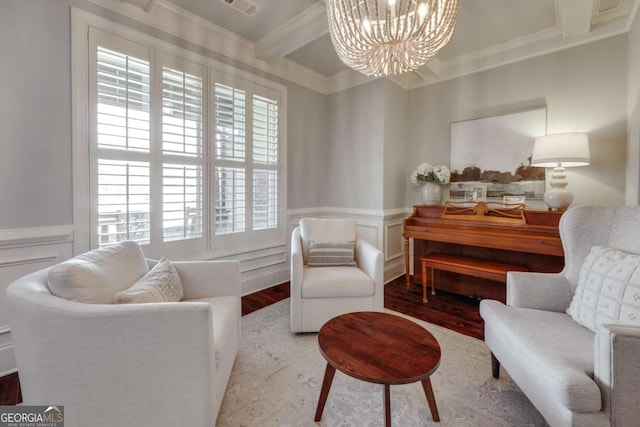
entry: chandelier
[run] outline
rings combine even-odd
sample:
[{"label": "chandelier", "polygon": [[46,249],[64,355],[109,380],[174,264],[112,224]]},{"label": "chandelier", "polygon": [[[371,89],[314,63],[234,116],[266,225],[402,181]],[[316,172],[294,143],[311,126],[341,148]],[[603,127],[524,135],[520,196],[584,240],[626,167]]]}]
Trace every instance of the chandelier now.
[{"label": "chandelier", "polygon": [[384,75],[391,76],[414,70],[428,62],[448,43],[454,31],[457,12],[458,0],[326,0],[330,36],[337,53],[341,60],[348,66],[367,75],[379,76]]}]

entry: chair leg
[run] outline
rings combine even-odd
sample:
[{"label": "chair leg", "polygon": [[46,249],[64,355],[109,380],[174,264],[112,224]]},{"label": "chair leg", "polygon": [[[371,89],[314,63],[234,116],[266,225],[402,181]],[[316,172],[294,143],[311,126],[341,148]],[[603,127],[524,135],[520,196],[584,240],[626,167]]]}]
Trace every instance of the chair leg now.
[{"label": "chair leg", "polygon": [[422,265],[422,277],[423,297],[423,303],[427,303],[428,302],[427,295],[427,267],[425,262],[423,260]]},{"label": "chair leg", "polygon": [[435,281],[435,269],[433,268],[431,268],[431,291],[432,295],[434,295],[436,294]]},{"label": "chair leg", "polygon": [[493,378],[497,379],[499,378],[500,368],[500,363],[493,353],[491,351],[491,360],[492,374]]}]

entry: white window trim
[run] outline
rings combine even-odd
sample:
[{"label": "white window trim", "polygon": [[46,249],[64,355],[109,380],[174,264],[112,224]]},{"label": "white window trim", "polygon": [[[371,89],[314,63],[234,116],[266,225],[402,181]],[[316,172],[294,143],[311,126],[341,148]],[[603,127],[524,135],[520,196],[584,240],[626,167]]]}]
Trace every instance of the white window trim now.
[{"label": "white window trim", "polygon": [[[91,237],[94,232],[91,226],[91,208],[95,203],[91,196],[89,177],[91,177],[89,149],[90,126],[89,83],[89,39],[88,35],[90,27],[168,54],[194,63],[203,65],[221,73],[239,78],[280,93],[280,118],[281,122],[279,140],[280,148],[278,228],[271,233],[251,232],[266,235],[264,239],[244,241],[240,244],[224,245],[214,239],[213,227],[209,227],[209,249],[202,251],[178,256],[174,258],[204,259],[219,258],[286,245],[288,235],[286,211],[287,201],[287,148],[287,90],[285,86],[228,65],[132,29],[128,27],[76,8],[71,7],[71,44],[72,62],[71,66],[72,88],[72,141],[74,254],[78,254],[92,249]],[[163,254],[146,254],[152,256],[158,256]]]}]

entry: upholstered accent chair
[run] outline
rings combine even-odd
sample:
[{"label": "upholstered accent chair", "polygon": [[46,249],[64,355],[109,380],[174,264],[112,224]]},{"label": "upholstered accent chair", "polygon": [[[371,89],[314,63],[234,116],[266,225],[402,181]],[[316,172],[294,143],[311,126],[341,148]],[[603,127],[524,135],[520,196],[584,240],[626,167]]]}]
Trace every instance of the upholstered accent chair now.
[{"label": "upholstered accent chair", "polygon": [[294,229],[291,240],[290,315],[291,332],[317,332],[326,321],[341,314],[358,311],[384,311],[383,258],[382,252],[366,241],[357,237],[355,220],[303,218],[300,222],[300,226]]},{"label": "upholstered accent chair", "polygon": [[147,277],[157,262],[145,259],[138,245],[133,242],[124,242],[85,253],[52,267],[28,275],[12,283],[7,289],[6,303],[24,403],[43,405],[64,405],[66,427],[105,426],[187,426],[214,427],[239,346],[241,313],[239,264],[235,261],[172,262],[183,292],[180,302],[164,302],[115,304],[115,295]]},{"label": "upholstered accent chair", "polygon": [[493,375],[497,379],[501,364],[551,426],[637,426],[640,421],[640,231],[640,207],[571,207],[560,219],[560,231],[565,257],[565,268],[558,274],[509,272],[507,278],[507,304],[490,300],[481,301],[480,311],[485,323],[485,341],[492,353]]}]

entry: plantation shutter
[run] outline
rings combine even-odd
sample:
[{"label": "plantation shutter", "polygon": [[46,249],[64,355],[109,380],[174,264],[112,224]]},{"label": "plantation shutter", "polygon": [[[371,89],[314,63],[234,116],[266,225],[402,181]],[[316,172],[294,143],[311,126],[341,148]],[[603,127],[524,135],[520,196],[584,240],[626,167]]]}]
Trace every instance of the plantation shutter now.
[{"label": "plantation shutter", "polygon": [[215,139],[214,156],[216,161],[215,174],[215,180],[216,184],[214,200],[214,218],[216,235],[244,232],[246,228],[246,167],[245,163],[246,155],[246,91],[219,83],[214,83],[214,127]]},{"label": "plantation shutter", "polygon": [[253,99],[253,161],[254,165],[253,176],[253,230],[277,228],[278,223],[278,101],[254,94]]},{"label": "plantation shutter", "polygon": [[148,244],[150,240],[150,109],[150,70],[148,61],[98,46],[96,58],[96,119],[95,126],[97,161],[97,229],[98,242],[100,246],[125,240],[133,240],[143,244]]},{"label": "plantation shutter", "polygon": [[204,172],[203,119],[203,78],[164,66],[162,72],[162,149],[163,153],[162,178],[162,206],[163,218],[162,225],[164,242],[204,237]]}]

